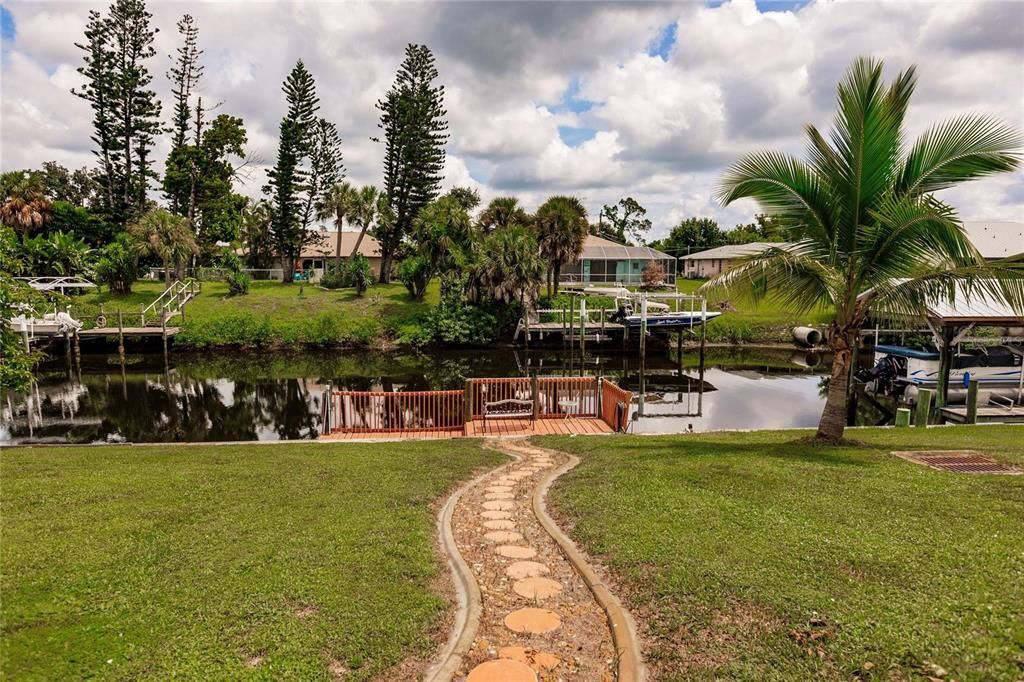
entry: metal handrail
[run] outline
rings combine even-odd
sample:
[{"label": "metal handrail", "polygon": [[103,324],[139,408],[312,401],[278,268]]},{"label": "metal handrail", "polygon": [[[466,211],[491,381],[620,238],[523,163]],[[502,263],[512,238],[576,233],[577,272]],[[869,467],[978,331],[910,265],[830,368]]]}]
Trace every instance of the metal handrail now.
[{"label": "metal handrail", "polygon": [[[168,317],[178,313],[184,304],[199,291],[199,281],[194,279],[176,281],[149,305],[142,309],[141,313],[143,326],[146,314],[160,310],[163,316]],[[184,295],[184,299],[178,299]]]}]

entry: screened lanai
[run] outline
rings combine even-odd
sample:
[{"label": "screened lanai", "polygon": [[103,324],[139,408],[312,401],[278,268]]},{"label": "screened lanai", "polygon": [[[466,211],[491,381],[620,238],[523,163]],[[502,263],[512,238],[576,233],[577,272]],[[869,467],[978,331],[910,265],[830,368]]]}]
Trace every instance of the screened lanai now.
[{"label": "screened lanai", "polygon": [[561,273],[561,281],[567,283],[634,284],[640,284],[642,272],[652,262],[659,262],[665,273],[664,284],[675,284],[676,261],[672,256],[645,246],[628,246],[588,234],[579,262],[563,266]]}]

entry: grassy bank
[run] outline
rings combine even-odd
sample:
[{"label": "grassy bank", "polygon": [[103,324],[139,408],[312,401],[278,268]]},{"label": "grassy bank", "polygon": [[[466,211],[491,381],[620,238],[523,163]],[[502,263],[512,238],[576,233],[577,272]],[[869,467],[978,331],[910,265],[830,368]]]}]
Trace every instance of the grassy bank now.
[{"label": "grassy bank", "polygon": [[[720,310],[720,304],[727,303],[725,314],[709,323],[707,327],[707,339],[712,342],[723,343],[792,343],[792,327],[803,325],[823,327],[831,320],[831,314],[827,311],[814,311],[799,313],[769,300],[755,302],[748,299],[740,299],[721,296],[713,296],[708,299],[708,310]],[[706,281],[696,279],[678,279],[677,290],[682,293],[693,293]]]},{"label": "grassy bank", "polygon": [[431,637],[447,604],[434,590],[441,570],[433,552],[435,501],[478,466],[496,463],[498,456],[470,441],[389,445],[318,445],[43,448],[0,451],[3,485],[0,515],[3,521],[0,677],[23,680],[86,679],[369,679],[410,655],[429,656],[437,644]]},{"label": "grassy bank", "polygon": [[547,439],[544,444],[582,455],[582,465],[558,483],[552,494],[555,509],[575,525],[574,536],[614,574],[640,623],[653,672],[659,680],[743,680],[874,679],[1019,680],[1024,670],[1024,553],[1024,477],[963,475],[939,472],[892,457],[890,450],[964,447],[982,450],[1001,460],[1024,466],[1023,428],[990,426],[915,430],[858,430],[850,435],[867,443],[864,447],[815,447],[793,443],[796,433],[713,434],[659,438]]},{"label": "grassy bank", "polygon": [[[272,282],[253,282],[248,295],[229,297],[225,282],[203,282],[201,294],[187,305],[183,331],[176,339],[176,344],[198,348],[222,346],[270,347],[295,344],[328,345],[379,346],[403,342],[403,337],[415,335],[422,315],[439,299],[439,289],[436,282],[429,287],[424,302],[411,301],[404,286],[400,284],[372,286],[363,298],[357,298],[352,290],[325,291],[313,286]],[[162,282],[137,282],[130,297],[115,297],[105,291],[86,295],[72,300],[72,312],[82,315],[95,315],[102,303],[109,324],[115,324],[113,316],[119,308],[137,325],[140,306],[153,302],[163,290]]]}]

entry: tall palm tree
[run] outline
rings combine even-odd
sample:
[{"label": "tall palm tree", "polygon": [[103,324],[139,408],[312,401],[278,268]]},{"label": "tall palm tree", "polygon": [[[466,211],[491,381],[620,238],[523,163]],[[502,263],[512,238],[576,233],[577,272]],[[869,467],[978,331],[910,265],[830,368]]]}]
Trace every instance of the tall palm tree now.
[{"label": "tall palm tree", "polygon": [[530,222],[530,217],[520,205],[516,197],[497,197],[491,201],[481,214],[478,221],[483,232],[489,233],[515,225],[527,226]]},{"label": "tall palm tree", "polygon": [[562,265],[576,262],[580,257],[588,230],[586,210],[576,197],[552,196],[538,209],[535,220],[541,256],[548,262],[547,281],[547,295],[552,297],[552,280],[554,294],[558,294],[558,287]]},{"label": "tall palm tree", "polygon": [[381,195],[378,189],[372,184],[361,188],[355,195],[352,207],[350,209],[351,219],[360,227],[360,231],[349,257],[354,257],[357,253],[363,239],[368,230],[378,216],[379,200]]},{"label": "tall palm tree", "polygon": [[908,69],[887,85],[882,81],[882,62],[863,58],[856,60],[838,87],[837,114],[828,140],[814,126],[807,125],[808,157],[806,161],[775,151],[758,151],[739,160],[722,179],[718,195],[724,206],[740,198],[754,198],[764,211],[779,219],[791,248],[770,248],[708,283],[704,288],[752,291],[804,311],[818,306],[835,312],[826,334],[834,356],[826,401],[816,438],[832,442],[840,440],[844,431],[850,373],[862,326],[869,314],[919,317],[929,300],[951,300],[955,295],[991,297],[1024,307],[1024,270],[1011,263],[986,264],[966,236],[955,210],[932,194],[956,184],[1014,170],[1020,163],[1021,134],[993,119],[980,116],[963,116],[931,127],[908,148],[904,144],[903,127],[906,111],[916,85],[915,68]]},{"label": "tall palm tree", "polygon": [[349,181],[344,181],[335,184],[327,191],[323,199],[317,206],[317,213],[320,220],[333,217],[336,230],[335,261],[335,267],[340,269],[341,259],[341,234],[345,219],[351,217],[353,209],[358,199],[358,191]]},{"label": "tall palm tree", "polygon": [[173,214],[164,209],[158,208],[146,212],[130,229],[131,233],[147,246],[148,251],[162,261],[164,271],[165,287],[171,287],[171,268],[190,256],[199,254],[199,248],[187,218]]}]

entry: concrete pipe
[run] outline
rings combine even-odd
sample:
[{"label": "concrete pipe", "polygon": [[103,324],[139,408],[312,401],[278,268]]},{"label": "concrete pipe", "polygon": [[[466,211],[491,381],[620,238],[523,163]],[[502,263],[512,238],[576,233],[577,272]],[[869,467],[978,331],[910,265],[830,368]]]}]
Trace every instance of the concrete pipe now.
[{"label": "concrete pipe", "polygon": [[821,363],[822,358],[817,352],[810,352],[798,351],[791,354],[790,358],[790,362],[795,365],[807,368],[817,368]]},{"label": "concrete pipe", "polygon": [[822,341],[822,335],[820,331],[811,327],[795,327],[792,332],[794,340],[798,343],[808,346],[816,346]]}]

